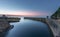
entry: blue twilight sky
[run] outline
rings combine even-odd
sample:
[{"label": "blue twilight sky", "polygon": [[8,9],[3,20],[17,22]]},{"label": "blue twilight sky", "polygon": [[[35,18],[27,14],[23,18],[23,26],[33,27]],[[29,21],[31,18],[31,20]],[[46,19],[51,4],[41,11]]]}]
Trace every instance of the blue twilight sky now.
[{"label": "blue twilight sky", "polygon": [[[46,16],[44,15],[48,16],[46,15],[50,16],[52,14],[59,8],[60,4],[60,0],[0,0],[0,14],[11,14],[22,15],[41,15],[44,16],[42,15]],[[20,13],[21,14],[19,14],[19,13]]]}]

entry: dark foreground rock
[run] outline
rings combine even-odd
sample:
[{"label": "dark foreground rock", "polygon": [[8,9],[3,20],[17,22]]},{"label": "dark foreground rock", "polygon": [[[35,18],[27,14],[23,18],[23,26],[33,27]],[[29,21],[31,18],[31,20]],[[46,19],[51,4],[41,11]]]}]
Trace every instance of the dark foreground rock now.
[{"label": "dark foreground rock", "polygon": [[0,33],[2,33],[8,31],[14,27],[15,26],[11,25],[7,28],[1,27],[0,29]]}]

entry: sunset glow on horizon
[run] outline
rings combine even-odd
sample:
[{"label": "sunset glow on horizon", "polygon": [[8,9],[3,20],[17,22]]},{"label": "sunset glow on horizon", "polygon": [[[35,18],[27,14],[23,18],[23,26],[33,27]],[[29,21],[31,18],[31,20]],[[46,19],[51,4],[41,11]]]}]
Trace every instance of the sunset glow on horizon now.
[{"label": "sunset glow on horizon", "polygon": [[15,15],[28,16],[36,16],[40,17],[41,16],[46,16],[44,17],[49,16],[50,16],[59,8],[60,4],[60,0],[0,0],[0,14],[11,15]]},{"label": "sunset glow on horizon", "polygon": [[9,11],[4,10],[0,10],[0,14],[12,15],[16,15],[27,16],[44,16],[48,14],[46,13],[35,11],[11,11],[7,10]]}]

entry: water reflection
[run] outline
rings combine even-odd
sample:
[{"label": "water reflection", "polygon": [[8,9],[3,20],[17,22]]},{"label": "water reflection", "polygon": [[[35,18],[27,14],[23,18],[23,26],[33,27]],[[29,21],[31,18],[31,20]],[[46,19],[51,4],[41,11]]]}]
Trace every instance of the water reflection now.
[{"label": "water reflection", "polygon": [[16,23],[11,24],[13,23],[10,24],[15,26],[14,27],[13,29],[6,32],[2,34],[1,33],[1,37],[53,37],[49,30],[48,26],[46,24],[39,21],[35,21],[26,19],[21,18],[20,22]]}]

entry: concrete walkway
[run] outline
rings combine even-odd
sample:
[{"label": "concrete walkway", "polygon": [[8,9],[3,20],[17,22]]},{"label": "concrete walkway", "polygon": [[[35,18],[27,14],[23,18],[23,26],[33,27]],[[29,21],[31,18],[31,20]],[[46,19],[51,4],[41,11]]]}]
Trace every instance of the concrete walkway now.
[{"label": "concrete walkway", "polygon": [[60,37],[60,19],[58,20],[52,20],[57,26],[57,27],[56,31],[59,37]]},{"label": "concrete walkway", "polygon": [[58,20],[48,19],[46,20],[53,33],[54,37],[60,37],[60,23],[58,22],[56,21]]}]

